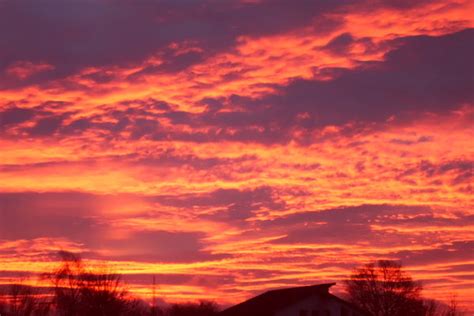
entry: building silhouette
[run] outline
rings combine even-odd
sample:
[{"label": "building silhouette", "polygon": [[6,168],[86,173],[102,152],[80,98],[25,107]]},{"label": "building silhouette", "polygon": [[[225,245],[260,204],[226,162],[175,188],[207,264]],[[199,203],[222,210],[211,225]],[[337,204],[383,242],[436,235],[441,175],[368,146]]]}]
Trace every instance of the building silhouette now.
[{"label": "building silhouette", "polygon": [[289,288],[269,291],[222,311],[218,316],[364,316],[368,315],[352,304],[330,293],[328,289],[336,283],[323,284],[308,286]]}]

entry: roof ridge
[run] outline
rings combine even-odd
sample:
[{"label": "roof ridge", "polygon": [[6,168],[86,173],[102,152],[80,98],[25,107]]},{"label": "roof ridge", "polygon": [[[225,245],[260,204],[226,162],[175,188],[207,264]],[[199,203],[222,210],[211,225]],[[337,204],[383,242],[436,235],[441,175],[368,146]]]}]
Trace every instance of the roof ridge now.
[{"label": "roof ridge", "polygon": [[331,283],[325,283],[319,284],[309,285],[294,287],[290,287],[275,289],[269,290],[258,295],[256,296],[262,295],[268,293],[280,291],[289,290],[303,289],[308,288],[306,289],[312,288],[327,287],[327,290],[329,290],[329,288],[337,284],[335,283],[337,282],[333,282]]},{"label": "roof ridge", "polygon": [[303,297],[307,297],[311,295],[321,295],[325,296],[327,295],[334,296],[329,291],[330,287],[337,283],[322,283],[324,284],[319,284],[296,287],[277,289],[267,291],[229,308],[221,312],[220,315],[238,315],[247,314],[252,310],[260,308],[262,304],[266,305],[265,311],[259,311],[261,316],[273,315],[273,310],[290,304],[299,298]]}]

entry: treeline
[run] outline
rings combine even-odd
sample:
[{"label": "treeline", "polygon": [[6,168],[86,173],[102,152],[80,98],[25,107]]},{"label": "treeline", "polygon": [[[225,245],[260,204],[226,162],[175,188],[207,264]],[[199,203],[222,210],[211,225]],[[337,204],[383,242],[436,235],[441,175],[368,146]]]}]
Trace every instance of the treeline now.
[{"label": "treeline", "polygon": [[[14,284],[7,287],[0,296],[0,316],[155,316],[214,316],[218,314],[220,308],[215,302],[207,301],[202,301],[198,303],[172,304],[164,307],[135,298],[126,291],[120,275],[113,273],[105,268],[100,271],[86,268],[79,256],[66,252],[61,252],[62,263],[55,271],[41,275],[42,280],[49,287],[35,287],[19,284]],[[454,298],[449,304],[441,304],[433,300],[426,300],[421,295],[422,287],[420,283],[416,282],[402,268],[400,263],[394,261],[380,260],[356,269],[344,283],[347,299],[370,316],[457,316],[462,315]]]},{"label": "treeline", "polygon": [[64,316],[203,316],[216,316],[219,310],[217,303],[207,301],[202,301],[198,303],[172,304],[166,307],[159,307],[132,296],[126,290],[120,275],[109,271],[105,267],[102,271],[92,270],[84,266],[83,262],[79,256],[66,252],[60,252],[62,263],[59,268],[50,273],[42,274],[41,279],[49,286],[45,288],[32,287],[20,284],[14,284],[7,287],[3,292],[0,299],[0,316],[47,316],[51,315]]}]

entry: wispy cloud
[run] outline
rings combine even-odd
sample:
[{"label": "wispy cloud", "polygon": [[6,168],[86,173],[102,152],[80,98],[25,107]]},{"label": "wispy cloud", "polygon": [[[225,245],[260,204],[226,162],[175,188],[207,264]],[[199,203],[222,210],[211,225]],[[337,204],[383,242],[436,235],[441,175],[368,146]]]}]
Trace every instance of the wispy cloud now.
[{"label": "wispy cloud", "polygon": [[48,0],[39,5],[32,0],[0,2],[0,283],[17,274],[35,276],[55,263],[57,250],[79,251],[90,264],[107,263],[124,275],[134,293],[151,296],[151,275],[157,275],[158,293],[170,301],[213,297],[229,304],[270,287],[342,280],[354,266],[376,258],[402,259],[416,278],[424,281],[427,294],[442,300],[455,290],[467,308],[472,282],[472,199],[473,79],[472,75],[473,27],[469,1],[231,1],[224,4],[213,1],[185,2],[168,1],[140,3],[99,1],[70,3]]}]

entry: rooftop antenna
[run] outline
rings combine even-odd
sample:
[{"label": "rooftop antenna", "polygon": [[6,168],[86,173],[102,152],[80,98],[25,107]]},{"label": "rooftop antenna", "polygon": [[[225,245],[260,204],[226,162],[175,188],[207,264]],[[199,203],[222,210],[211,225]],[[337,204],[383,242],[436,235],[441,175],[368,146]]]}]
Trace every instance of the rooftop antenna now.
[{"label": "rooftop antenna", "polygon": [[152,315],[155,316],[157,315],[156,300],[156,279],[155,275],[153,275],[152,294]]}]

